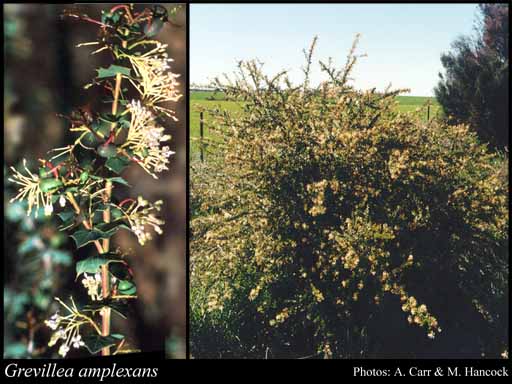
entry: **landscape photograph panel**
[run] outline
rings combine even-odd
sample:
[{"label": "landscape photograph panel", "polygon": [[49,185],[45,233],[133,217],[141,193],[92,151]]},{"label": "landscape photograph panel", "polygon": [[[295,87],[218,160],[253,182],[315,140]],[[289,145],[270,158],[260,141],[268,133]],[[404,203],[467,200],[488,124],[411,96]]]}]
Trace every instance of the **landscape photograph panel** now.
[{"label": "landscape photograph panel", "polygon": [[508,359],[509,341],[509,188],[509,129],[508,4],[190,4],[189,162],[190,166],[189,216],[190,220],[190,357],[194,359]]}]

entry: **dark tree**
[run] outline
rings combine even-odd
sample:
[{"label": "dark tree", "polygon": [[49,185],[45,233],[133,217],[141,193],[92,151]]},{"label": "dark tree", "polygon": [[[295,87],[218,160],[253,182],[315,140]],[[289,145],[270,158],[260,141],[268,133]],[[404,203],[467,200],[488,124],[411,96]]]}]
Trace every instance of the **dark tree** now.
[{"label": "dark tree", "polygon": [[446,73],[440,75],[440,80],[435,90],[436,97],[444,109],[447,119],[453,123],[468,123],[478,134],[482,141],[490,143],[493,147],[502,148],[508,145],[509,107],[509,53],[509,40],[508,35],[509,27],[508,4],[480,4],[481,18],[476,25],[477,33],[475,37],[460,37],[452,45],[452,51],[441,56],[441,61]]}]

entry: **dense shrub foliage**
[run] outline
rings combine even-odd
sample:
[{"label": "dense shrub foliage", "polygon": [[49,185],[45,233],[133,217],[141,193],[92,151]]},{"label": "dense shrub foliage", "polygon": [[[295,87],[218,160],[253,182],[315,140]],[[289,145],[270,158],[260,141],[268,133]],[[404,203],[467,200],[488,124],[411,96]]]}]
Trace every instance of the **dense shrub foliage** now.
[{"label": "dense shrub foliage", "polygon": [[213,109],[219,133],[218,159],[192,169],[191,310],[192,356],[322,357],[441,355],[441,351],[454,356],[499,356],[507,345],[508,255],[507,170],[506,159],[488,151],[464,125],[451,126],[440,122],[425,123],[413,113],[398,113],[394,107],[396,92],[358,91],[349,84],[349,75],[357,59],[352,48],[343,70],[336,70],[331,63],[319,63],[329,79],[313,90],[308,83],[313,48],[306,54],[305,81],[300,87],[291,84],[284,73],[268,78],[256,62],[242,62],[235,77],[219,83],[230,98],[244,103],[241,115]]},{"label": "dense shrub foliage", "polygon": [[452,51],[441,56],[441,61],[446,73],[440,75],[440,80],[435,90],[436,97],[446,113],[449,121],[455,123],[467,123],[477,132],[482,140],[500,148],[508,146],[509,132],[509,17],[508,4],[482,4],[480,8],[482,15],[481,25],[478,26],[478,34],[475,38],[461,37],[452,44]]}]

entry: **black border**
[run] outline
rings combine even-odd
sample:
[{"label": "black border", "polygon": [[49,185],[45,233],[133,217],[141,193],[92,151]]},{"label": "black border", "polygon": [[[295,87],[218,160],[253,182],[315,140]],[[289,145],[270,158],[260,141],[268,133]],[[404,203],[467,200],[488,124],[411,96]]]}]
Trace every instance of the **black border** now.
[{"label": "black border", "polygon": [[190,12],[189,2],[186,5],[186,22],[187,26],[186,35],[186,80],[185,88],[186,112],[186,183],[187,181],[186,190],[186,256],[186,329],[186,357],[189,358],[190,354],[190,331],[189,327],[190,321],[190,128],[190,90],[189,86],[190,82]]}]

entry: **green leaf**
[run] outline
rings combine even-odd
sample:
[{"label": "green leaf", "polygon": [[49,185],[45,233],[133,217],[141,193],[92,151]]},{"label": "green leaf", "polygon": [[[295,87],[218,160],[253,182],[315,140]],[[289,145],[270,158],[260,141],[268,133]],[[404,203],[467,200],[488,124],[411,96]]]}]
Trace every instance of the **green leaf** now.
[{"label": "green leaf", "polygon": [[99,352],[104,348],[113,346],[117,344],[124,339],[124,336],[120,334],[112,334],[108,336],[91,335],[87,336],[86,335],[83,339],[86,347],[91,354],[95,354]]},{"label": "green leaf", "polygon": [[120,155],[113,157],[111,157],[106,161],[105,166],[110,170],[118,174],[119,174],[123,171],[125,167],[129,165],[130,161],[129,159],[124,156]]},{"label": "green leaf", "polygon": [[104,118],[100,118],[97,122],[93,123],[92,127],[94,130],[105,138],[109,136],[112,122]]},{"label": "green leaf", "polygon": [[74,233],[71,236],[75,242],[78,249],[88,244],[97,240],[103,239],[107,239],[114,235],[120,228],[127,228],[126,225],[113,222],[115,223],[109,223],[109,226],[115,225],[114,227],[107,230],[103,230],[100,228],[95,228],[92,230],[79,230]]},{"label": "green leaf", "polygon": [[[106,207],[102,205],[103,206],[98,206],[95,210],[93,214],[93,223],[98,223],[98,224],[102,230],[106,230],[105,229],[101,227],[104,225],[103,218],[103,212],[105,211]],[[124,218],[124,214],[123,211],[118,208],[114,206],[110,206],[111,219],[112,218],[113,219],[113,223],[116,223],[116,225],[121,222],[120,220]]]},{"label": "green leaf", "polygon": [[62,225],[59,227],[62,229],[66,229],[72,226],[75,222],[75,213],[72,209],[68,209],[70,210],[63,211],[57,214],[62,221]]},{"label": "green leaf", "polygon": [[[105,205],[100,203],[94,210],[92,217],[93,223],[97,224],[98,228],[104,231],[115,226],[120,225],[125,222],[120,220],[124,217],[124,213],[118,208],[111,204]],[[103,212],[110,206],[111,218],[114,220],[109,225],[105,226],[103,219]]]},{"label": "green leaf", "polygon": [[8,358],[17,359],[25,357],[28,355],[27,346],[24,344],[20,342],[21,343],[13,343],[5,346],[3,357]]},{"label": "green leaf", "polygon": [[53,178],[47,178],[45,179],[41,179],[39,183],[39,188],[40,186],[41,191],[46,193],[49,192],[53,192],[57,190],[61,187],[63,186],[63,184],[61,180]]},{"label": "green leaf", "polygon": [[[120,116],[109,113],[103,113],[99,115],[99,118],[100,120],[110,124],[115,123],[117,123],[117,122],[120,117]],[[109,126],[109,134],[110,132],[110,125]]]},{"label": "green leaf", "polygon": [[43,310],[47,309],[51,302],[50,297],[39,290],[33,295],[33,300],[35,304],[39,309]]},{"label": "green leaf", "polygon": [[96,156],[95,151],[86,149],[80,146],[77,146],[74,151],[73,153],[74,153],[79,164],[80,168],[90,171],[95,168],[94,167],[94,163],[96,159]]},{"label": "green leaf", "polygon": [[53,249],[59,249],[63,247],[67,239],[67,234],[66,236],[61,232],[55,232],[50,238],[50,247]]},{"label": "green leaf", "polygon": [[121,260],[109,258],[112,257],[117,257],[117,254],[113,253],[106,253],[101,255],[102,257],[95,256],[79,261],[76,265],[76,269],[77,277],[83,273],[88,273],[93,274],[99,271],[102,265],[113,263],[120,264],[124,264]]},{"label": "green leaf", "polygon": [[122,218],[124,215],[124,213],[118,208],[113,207],[112,209],[111,207],[111,214],[112,218],[117,220],[118,219]]},{"label": "green leaf", "polygon": [[96,71],[98,72],[97,78],[99,79],[111,77],[115,77],[117,73],[121,73],[121,74],[126,76],[130,76],[130,68],[120,66],[116,65],[110,65],[110,67],[106,68],[100,68]]},{"label": "green leaf", "polygon": [[7,220],[14,222],[20,221],[22,219],[26,217],[26,208],[25,208],[23,203],[16,201],[6,206],[5,216]]},{"label": "green leaf", "polygon": [[117,300],[115,301],[111,301],[108,305],[112,310],[112,311],[116,313],[121,317],[125,319],[127,319],[127,315],[129,308],[128,303],[124,300]]},{"label": "green leaf", "polygon": [[70,210],[67,210],[60,212],[57,214],[60,219],[64,222],[66,222],[74,218],[75,214],[75,213],[72,209],[68,209]]},{"label": "green leaf", "polygon": [[80,175],[80,182],[81,184],[85,183],[88,180],[89,176],[89,172],[85,171],[83,171]]},{"label": "green leaf", "polygon": [[74,193],[78,192],[78,187],[74,186],[70,186],[72,187],[68,187],[65,189],[65,193]]},{"label": "green leaf", "polygon": [[135,295],[137,291],[136,286],[132,281],[126,280],[123,280],[119,281],[118,286],[119,294],[124,295]]},{"label": "green leaf", "polygon": [[130,187],[130,185],[126,180],[121,177],[114,177],[107,179],[111,181],[114,183],[122,184],[128,187]]},{"label": "green leaf", "polygon": [[45,178],[52,177],[52,173],[47,170],[46,166],[41,166],[38,171],[40,179],[41,178]]},{"label": "green leaf", "polygon": [[110,144],[106,145],[102,144],[97,147],[97,151],[99,156],[106,158],[110,158],[116,156],[117,154],[117,147],[114,145]]},{"label": "green leaf", "polygon": [[9,291],[4,290],[4,307],[8,309],[4,314],[11,316],[15,318],[19,316],[23,313],[25,306],[29,304],[30,300],[28,293],[20,293]]},{"label": "green leaf", "polygon": [[120,18],[120,14],[117,12],[113,12],[113,13],[102,11],[102,15],[101,20],[103,24],[114,24],[118,22]]},{"label": "green leaf", "polygon": [[109,265],[109,269],[110,273],[120,281],[125,280],[131,278],[131,274],[129,272],[128,267],[125,263],[121,262],[117,263],[113,263]]},{"label": "green leaf", "polygon": [[20,229],[24,232],[28,233],[34,231],[36,227],[35,221],[36,222],[41,222],[41,216],[45,217],[44,216],[44,212],[41,210],[45,208],[39,208],[41,209],[35,211],[39,214],[38,218],[34,218],[35,212],[31,212],[30,216],[26,216],[21,220],[20,225]]},{"label": "green leaf", "polygon": [[108,264],[112,260],[102,257],[91,257],[77,262],[76,267],[76,275],[77,277],[84,273],[94,274],[99,271],[102,265]]},{"label": "green leaf", "polygon": [[53,263],[67,266],[71,265],[72,261],[72,258],[69,252],[62,251],[57,249],[49,249],[43,254],[49,257],[50,257]]},{"label": "green leaf", "polygon": [[96,210],[93,212],[92,219],[93,223],[99,223],[103,222],[103,210]]},{"label": "green leaf", "polygon": [[[88,147],[95,147],[100,144],[100,140],[94,134],[90,132],[88,132],[83,136],[82,141],[82,143]],[[97,131],[99,130],[95,128],[97,127],[94,123],[91,128]]]},{"label": "green leaf", "polygon": [[101,223],[96,225],[96,229],[97,229],[104,232],[109,232],[115,229],[116,231],[119,229],[125,229],[130,230],[130,229],[124,222],[120,221],[112,221],[114,222],[106,223]]},{"label": "green leaf", "polygon": [[131,123],[132,122],[128,119],[123,117],[118,122],[118,124],[120,127],[128,129],[130,127]]},{"label": "green leaf", "polygon": [[38,234],[36,234],[29,237],[21,243],[18,247],[18,253],[21,254],[25,254],[35,250],[40,251],[44,249],[45,248],[45,244],[43,242],[41,238]]},{"label": "green leaf", "polygon": [[91,231],[81,230],[74,232],[74,234],[70,236],[72,237],[76,244],[77,248],[80,248],[90,243],[103,238],[103,232],[95,230]]},{"label": "green leaf", "polygon": [[121,300],[118,299],[114,300],[107,300],[96,302],[92,302],[84,306],[81,310],[95,313],[100,311],[104,307],[106,306],[112,309],[112,311],[119,315],[119,316],[126,319],[128,314],[129,308],[128,304],[126,300]]}]

